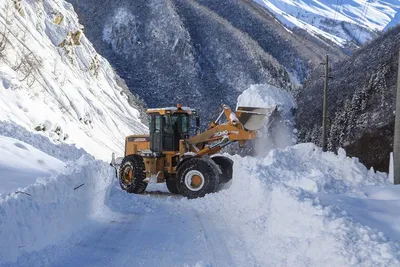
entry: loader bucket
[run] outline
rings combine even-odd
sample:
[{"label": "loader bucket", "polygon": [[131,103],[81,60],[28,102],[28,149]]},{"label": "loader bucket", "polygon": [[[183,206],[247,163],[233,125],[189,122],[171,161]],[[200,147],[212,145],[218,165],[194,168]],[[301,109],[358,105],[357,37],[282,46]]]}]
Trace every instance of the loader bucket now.
[{"label": "loader bucket", "polygon": [[236,113],[236,115],[239,120],[246,130],[253,131],[260,129],[263,125],[264,123],[264,119],[274,111],[276,107],[270,108],[245,107],[238,107]]}]

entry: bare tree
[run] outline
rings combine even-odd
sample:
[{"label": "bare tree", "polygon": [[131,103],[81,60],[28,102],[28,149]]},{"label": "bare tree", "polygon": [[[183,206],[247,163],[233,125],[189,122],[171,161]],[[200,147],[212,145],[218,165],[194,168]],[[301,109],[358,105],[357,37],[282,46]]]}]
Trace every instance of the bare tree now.
[{"label": "bare tree", "polygon": [[9,34],[9,30],[7,26],[10,7],[9,3],[8,2],[3,9],[3,11],[5,15],[5,17],[3,17],[5,21],[3,30],[0,33],[0,57],[4,57],[3,52],[4,52],[7,45],[9,42],[9,38],[8,40]]},{"label": "bare tree", "polygon": [[22,74],[22,78],[19,79],[20,82],[26,82],[26,83],[30,88],[37,80],[35,73],[35,71],[41,68],[41,62],[37,60],[34,56],[33,52],[25,53],[25,52],[21,54],[20,58],[20,62],[13,67],[13,70],[18,72],[18,73]]}]

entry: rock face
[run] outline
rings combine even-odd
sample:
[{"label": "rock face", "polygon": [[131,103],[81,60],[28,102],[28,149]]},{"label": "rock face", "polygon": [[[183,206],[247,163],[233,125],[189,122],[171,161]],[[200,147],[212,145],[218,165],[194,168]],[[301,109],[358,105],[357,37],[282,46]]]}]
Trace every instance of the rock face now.
[{"label": "rock face", "polygon": [[326,52],[334,55],[335,60],[344,57],[343,53],[330,43],[321,41],[301,30],[289,31],[267,11],[252,1],[176,0],[130,0],[103,1],[100,6],[96,0],[80,1],[70,0],[80,17],[82,23],[86,26],[85,33],[98,49],[111,63],[118,73],[132,90],[145,100],[149,107],[169,106],[181,103],[198,109],[204,118],[215,111],[220,103],[225,103],[235,107],[238,95],[252,84],[266,83],[289,90],[304,81],[310,70],[318,64]]},{"label": "rock face", "polygon": [[[361,161],[369,167],[373,167],[378,170],[387,171],[389,166],[389,154],[392,150],[394,127],[394,116],[396,96],[396,82],[400,34],[400,28],[396,27],[374,41],[356,53],[349,59],[332,66],[331,75],[334,79],[329,82],[329,93],[328,97],[330,125],[328,135],[328,145],[330,150],[336,151],[338,147],[344,147],[349,155],[359,157]],[[296,96],[299,108],[296,118],[300,133],[300,140],[320,143],[320,129],[322,113],[323,82],[321,78],[322,72],[322,67],[315,71],[305,83],[303,90],[299,91]]]}]

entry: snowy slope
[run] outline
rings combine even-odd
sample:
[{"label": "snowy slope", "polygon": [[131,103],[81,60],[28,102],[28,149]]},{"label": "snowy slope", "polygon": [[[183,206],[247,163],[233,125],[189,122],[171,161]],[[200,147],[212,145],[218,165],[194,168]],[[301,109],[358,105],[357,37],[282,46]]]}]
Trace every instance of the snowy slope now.
[{"label": "snowy slope", "polygon": [[64,142],[81,147],[99,159],[109,160],[112,151],[122,153],[124,138],[127,134],[147,132],[147,127],[140,122],[139,111],[128,104],[127,96],[117,84],[115,75],[109,63],[97,53],[84,34],[84,29],[78,22],[77,16],[70,4],[61,0],[31,1],[10,1],[0,0],[0,120],[12,121],[32,131],[37,131],[49,137],[56,142]]},{"label": "snowy slope", "polygon": [[0,194],[8,194],[13,192],[20,191],[24,188],[35,183],[38,178],[44,178],[57,175],[59,172],[63,171],[65,166],[88,154],[82,149],[78,149],[74,146],[65,144],[57,144],[53,142],[47,137],[39,134],[40,133],[33,134],[23,127],[11,122],[0,121]]},{"label": "snowy slope", "polygon": [[5,137],[0,135],[0,194],[5,193],[9,193],[13,191],[17,191],[18,188],[22,188],[34,183],[38,177],[45,177],[52,176],[50,175],[63,169],[65,165],[62,161],[50,156],[39,150],[25,143],[13,138]]},{"label": "snowy slope", "polygon": [[374,32],[381,31],[394,26],[400,22],[400,1],[396,0],[336,0],[338,1],[328,0],[313,1],[307,0],[255,0],[256,2],[265,7],[278,17],[279,20],[289,27],[298,27],[306,30],[311,33],[322,36],[342,46],[351,41],[358,43],[363,43],[376,35]]},{"label": "snowy slope", "polygon": [[[92,162],[87,156],[78,161],[75,167],[69,166],[66,174],[39,183],[26,189],[32,197],[14,194],[0,201],[0,210],[3,210],[0,230],[1,250],[0,264],[7,266],[120,266],[131,264],[138,266],[398,266],[400,262],[400,230],[394,223],[400,219],[400,189],[390,184],[386,174],[367,169],[355,159],[348,158],[341,149],[338,155],[323,152],[312,144],[301,144],[281,150],[272,150],[267,157],[254,158],[234,156],[234,180],[230,188],[201,199],[190,200],[168,194],[164,185],[150,186],[151,191],[146,195],[127,194],[119,189],[117,183],[112,184],[111,174],[105,164]],[[76,191],[70,188],[82,182],[86,185]],[[94,184],[99,174],[104,178]],[[35,211],[29,210],[29,206],[35,206]]]}]

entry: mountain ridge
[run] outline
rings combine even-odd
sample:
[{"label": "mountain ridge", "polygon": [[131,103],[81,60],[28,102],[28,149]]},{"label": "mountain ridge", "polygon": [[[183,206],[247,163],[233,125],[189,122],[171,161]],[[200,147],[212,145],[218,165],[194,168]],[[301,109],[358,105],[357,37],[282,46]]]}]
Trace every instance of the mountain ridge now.
[{"label": "mountain ridge", "polygon": [[[331,66],[330,76],[334,78],[329,83],[328,104],[328,111],[331,122],[328,131],[328,145],[331,150],[336,151],[338,147],[344,147],[351,156],[359,157],[361,161],[369,167],[373,167],[381,171],[387,171],[389,166],[389,154],[392,150],[394,130],[394,112],[395,108],[397,75],[400,32],[400,26],[393,28],[358,51],[347,60]],[[299,92],[296,98],[300,107],[296,116],[301,141],[312,141],[320,145],[320,129],[319,122],[322,117],[322,95],[323,81],[320,77],[322,73],[322,68],[314,71],[304,85],[303,90]]]},{"label": "mountain ridge", "polygon": [[[346,57],[342,51],[332,43],[324,43],[303,31],[289,31],[266,10],[251,1],[246,0],[234,1],[211,1],[207,0],[189,1],[173,0],[127,1],[123,0],[113,1],[106,1],[100,6],[93,0],[82,2],[70,0],[86,28],[86,33],[97,49],[108,59],[130,88],[136,92],[150,107],[169,106],[181,103],[198,109],[206,117],[222,103],[235,106],[238,95],[252,84],[268,83],[291,91],[302,83],[311,69],[318,65],[326,53],[331,53],[333,61]],[[204,101],[200,106],[199,98]]]}]

